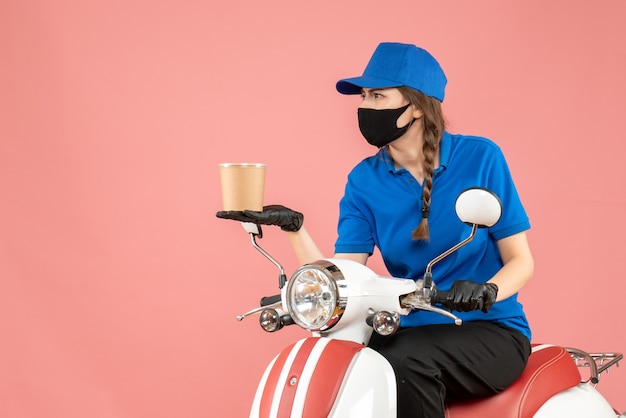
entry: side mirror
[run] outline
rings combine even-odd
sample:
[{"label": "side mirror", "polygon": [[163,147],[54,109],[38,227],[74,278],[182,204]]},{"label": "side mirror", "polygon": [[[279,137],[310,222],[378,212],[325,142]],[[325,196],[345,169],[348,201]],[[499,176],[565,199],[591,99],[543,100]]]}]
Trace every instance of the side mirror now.
[{"label": "side mirror", "polygon": [[502,212],[502,205],[498,197],[492,192],[486,189],[478,187],[474,187],[465,190],[459,194],[455,203],[455,210],[458,217],[464,223],[469,224],[472,228],[470,235],[465,239],[435,258],[427,265],[424,277],[424,284],[423,289],[424,299],[431,304],[432,274],[432,267],[438,262],[473,240],[479,227],[490,227],[496,224],[500,219]]},{"label": "side mirror", "polygon": [[502,205],[498,197],[492,191],[482,188],[468,188],[458,195],[455,205],[455,210],[457,215],[462,222],[471,225],[475,225],[479,227],[490,227],[496,224],[500,219],[502,212]]}]

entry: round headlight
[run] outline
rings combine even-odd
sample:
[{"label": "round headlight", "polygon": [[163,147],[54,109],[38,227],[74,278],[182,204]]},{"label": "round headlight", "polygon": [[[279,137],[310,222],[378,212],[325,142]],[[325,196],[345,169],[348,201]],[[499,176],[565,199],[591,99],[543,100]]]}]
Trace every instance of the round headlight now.
[{"label": "round headlight", "polygon": [[288,282],[286,291],[288,311],[295,323],[308,330],[321,330],[328,329],[338,321],[338,304],[339,298],[336,281],[332,273],[321,264],[315,264],[306,265],[297,270]]}]

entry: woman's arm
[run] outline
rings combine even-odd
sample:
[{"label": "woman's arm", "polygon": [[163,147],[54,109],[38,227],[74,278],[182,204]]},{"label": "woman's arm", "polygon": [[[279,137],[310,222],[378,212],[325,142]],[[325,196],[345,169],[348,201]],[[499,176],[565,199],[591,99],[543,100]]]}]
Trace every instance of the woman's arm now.
[{"label": "woman's arm", "polygon": [[498,287],[497,301],[505,299],[518,292],[532,277],[534,270],[534,261],[528,243],[525,231],[497,241],[497,243],[504,265],[489,281],[496,284]]},{"label": "woman's arm", "polygon": [[323,254],[303,225],[298,231],[292,232],[286,232],[288,238],[295,252],[297,258],[300,264],[306,264],[320,259],[325,258]]}]

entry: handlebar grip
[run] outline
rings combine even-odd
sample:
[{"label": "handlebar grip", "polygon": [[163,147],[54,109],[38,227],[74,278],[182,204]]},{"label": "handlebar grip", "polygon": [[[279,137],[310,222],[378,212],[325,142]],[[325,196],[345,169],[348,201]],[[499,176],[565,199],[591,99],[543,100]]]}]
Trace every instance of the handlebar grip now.
[{"label": "handlebar grip", "polygon": [[438,304],[436,303],[442,304],[447,300],[449,293],[449,291],[445,291],[437,290],[433,296],[431,300],[431,304]]},{"label": "handlebar grip", "polygon": [[269,296],[261,298],[260,302],[260,306],[266,306],[271,305],[277,303],[281,301],[281,295],[279,294],[277,295]]}]

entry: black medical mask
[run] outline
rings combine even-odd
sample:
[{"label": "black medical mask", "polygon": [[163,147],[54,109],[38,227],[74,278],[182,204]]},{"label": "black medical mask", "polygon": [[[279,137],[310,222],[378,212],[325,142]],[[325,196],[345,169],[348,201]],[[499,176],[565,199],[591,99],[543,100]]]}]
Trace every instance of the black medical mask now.
[{"label": "black medical mask", "polygon": [[405,126],[400,128],[397,127],[397,122],[400,116],[406,111],[410,104],[397,109],[384,109],[380,110],[363,108],[358,108],[358,115],[359,127],[362,134],[370,144],[379,148],[383,147],[401,136],[409,129],[415,119],[414,119]]}]

